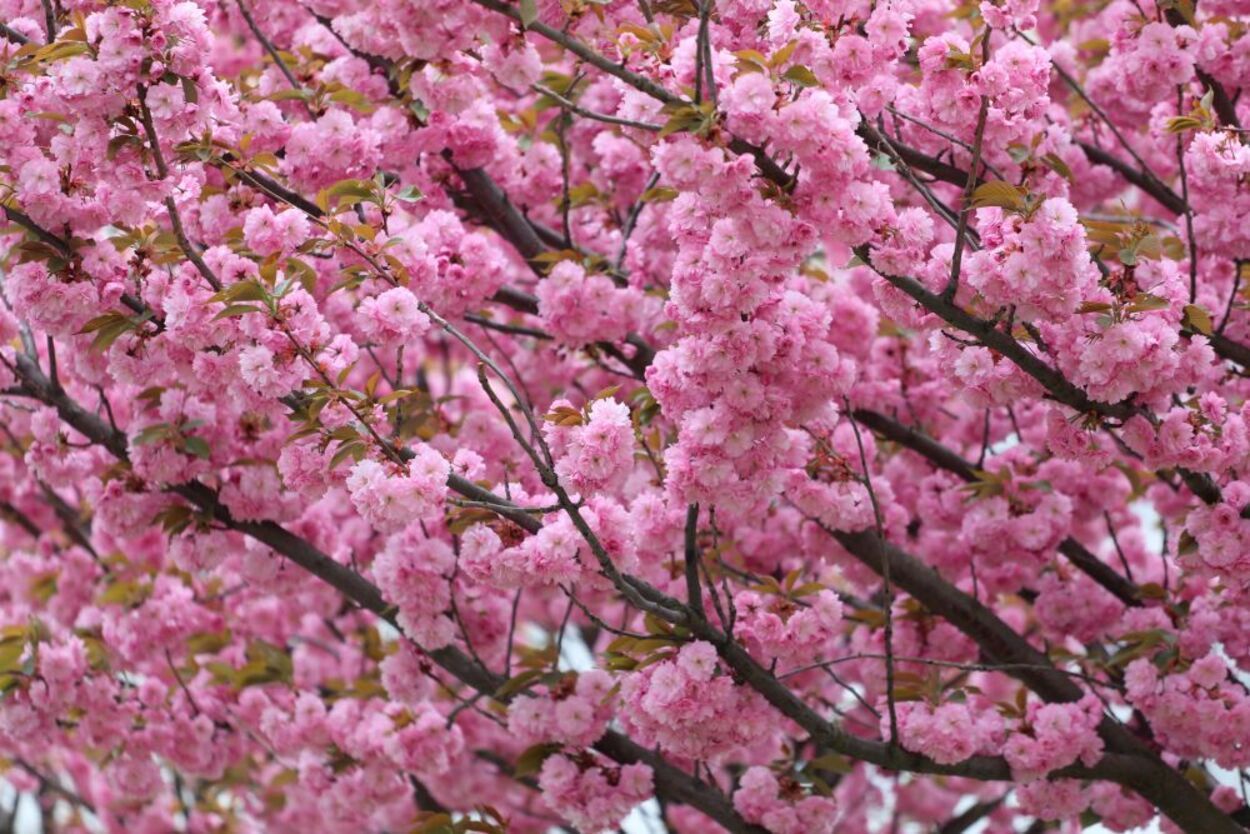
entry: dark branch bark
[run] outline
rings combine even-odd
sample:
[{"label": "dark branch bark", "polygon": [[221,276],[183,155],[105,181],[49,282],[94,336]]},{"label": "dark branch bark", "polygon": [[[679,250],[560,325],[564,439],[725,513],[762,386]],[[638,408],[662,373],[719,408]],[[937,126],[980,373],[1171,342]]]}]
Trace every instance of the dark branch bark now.
[{"label": "dark branch bark", "polygon": [[872,266],[871,255],[867,247],[856,247],[856,254],[885,280],[947,323],[969,334],[985,345],[1005,356],[1043,386],[1052,398],[1084,414],[1094,414],[1119,420],[1126,420],[1139,412],[1131,403],[1108,404],[1093,400],[1080,388],[1070,382],[1058,371],[1028,350],[1009,334],[1000,329],[997,323],[977,318],[954,303],[930,291],[913,278],[888,274]]},{"label": "dark branch bark", "polygon": [[[393,607],[386,602],[380,590],[360,574],[337,562],[305,540],[273,522],[247,522],[233,519],[214,491],[199,482],[170,486],[170,492],[177,494],[224,525],[257,540],[330,585],[355,604],[395,625]],[[732,803],[716,788],[669,764],[660,754],[643,748],[621,734],[609,731],[595,747],[620,763],[642,762],[651,766],[657,791],[670,801],[692,805],[735,834],[764,834],[764,830],[743,820],[732,807]],[[65,422],[124,462],[128,459],[126,437],[77,404],[65,392],[54,388],[29,358],[19,354],[17,367],[23,384],[31,395],[56,409]],[[453,646],[427,653],[442,668],[478,692],[493,696],[506,680],[482,666]],[[448,485],[466,495],[501,504],[509,502],[453,474]],[[534,532],[533,519],[518,511],[517,522]]]},{"label": "dark branch bark", "polygon": [[0,35],[14,44],[23,45],[29,43],[29,39],[17,31],[0,22]]},{"label": "dark branch bark", "polygon": [[28,517],[7,501],[0,501],[0,515],[6,518],[11,522],[22,528],[27,534],[36,539],[42,534],[42,530]]},{"label": "dark branch bark", "polygon": [[[954,474],[966,483],[976,481],[975,467],[956,453],[924,434],[877,412],[858,408],[854,413],[855,418],[878,435],[918,453],[935,465]],[[1139,607],[1142,603],[1137,586],[1107,565],[1078,541],[1069,537],[1062,541],[1058,549],[1074,565],[1125,604]]]},{"label": "dark branch bark", "polygon": [[[866,245],[855,248],[857,256],[889,283],[912,298],[928,311],[1006,357],[1045,388],[1049,397],[1083,414],[1124,421],[1136,416],[1141,416],[1155,423],[1154,416],[1128,400],[1111,404],[1091,399],[1084,390],[1068,381],[1060,372],[1029,351],[1007,332],[999,328],[997,322],[978,318],[957,305],[930,291],[914,278],[894,275],[882,271],[872,264],[870,250]],[[1178,467],[1177,472],[1188,488],[1204,503],[1213,504],[1222,500],[1221,490],[1209,475]],[[1250,504],[1245,511],[1250,518]]]},{"label": "dark branch bark", "polygon": [[1005,800],[1005,796],[986,802],[979,802],[971,806],[963,812],[947,821],[937,830],[936,834],[962,834],[999,808]]},{"label": "dark branch bark", "polygon": [[[966,185],[970,176],[968,172],[892,139],[888,140],[865,119],[857,129],[857,134],[866,142],[870,149],[882,153],[896,152],[903,162],[915,169],[924,172],[940,181],[962,187]],[[981,181],[978,177],[974,182],[979,185]]]},{"label": "dark branch bark", "polygon": [[1177,214],[1185,214],[1186,205],[1183,199],[1151,177],[1094,144],[1081,140],[1076,141],[1090,162],[1112,168],[1126,180],[1148,194],[1167,209]]},{"label": "dark branch bark", "polygon": [[[945,582],[933,569],[896,547],[879,539],[873,531],[827,531],[850,553],[880,575],[888,558],[894,581],[936,615],[941,616],[973,640],[988,659],[1013,666],[1009,673],[1046,700],[1056,702],[1078,701],[1085,693],[1071,678],[1051,666],[1049,660],[981,603]],[[1146,745],[1110,718],[1104,718],[1098,729],[1111,755],[1123,755],[1112,768],[1112,780],[1131,787],[1159,808],[1186,831],[1195,834],[1235,834],[1243,830],[1180,773],[1166,765]]]}]

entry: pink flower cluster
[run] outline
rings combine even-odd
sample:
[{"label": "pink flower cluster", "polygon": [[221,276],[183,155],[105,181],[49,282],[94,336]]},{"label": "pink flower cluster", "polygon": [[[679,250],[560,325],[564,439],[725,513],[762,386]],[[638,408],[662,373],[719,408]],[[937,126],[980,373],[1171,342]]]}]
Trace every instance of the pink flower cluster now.
[{"label": "pink flower cluster", "polygon": [[375,296],[368,297],[362,301],[357,311],[364,334],[382,347],[409,343],[424,335],[430,326],[430,318],[418,307],[418,300],[408,288],[394,287]]},{"label": "pink flower cluster", "polygon": [[1031,700],[1022,724],[1008,738],[1003,748],[1003,753],[1016,779],[1026,781],[1043,777],[1048,773],[1079,761],[1090,766],[1099,759],[1104,743],[1096,731],[1103,717],[1103,704],[1092,693],[1076,703],[1057,703],[1041,704]]},{"label": "pink flower cluster", "polygon": [[1208,758],[1225,768],[1234,769],[1245,767],[1250,761],[1250,751],[1242,741],[1250,730],[1250,697],[1243,686],[1232,677],[1227,663],[1214,651],[1196,660],[1186,670],[1164,673],[1148,658],[1138,658],[1125,671],[1126,696],[1128,701],[1143,713],[1162,742],[1182,756]]},{"label": "pink flower cluster", "polygon": [[[978,754],[994,754],[1000,751],[1005,734],[1004,722],[996,711],[975,709],[967,704],[948,702],[935,707],[919,700],[896,704],[896,711],[900,743],[907,749],[925,755],[939,763],[954,764]],[[883,713],[881,724],[883,737],[889,736],[889,715]]]},{"label": "pink flower cluster", "polygon": [[493,295],[506,281],[511,269],[501,245],[492,237],[477,230],[467,229],[455,213],[442,209],[435,209],[397,231],[389,250],[407,270],[409,277],[408,289],[434,309],[445,315],[460,315],[479,306]]},{"label": "pink flower cluster", "polygon": [[792,661],[813,662],[836,637],[842,625],[842,604],[834,591],[822,590],[794,601],[785,596],[747,590],[734,595],[734,604],[739,614],[733,633],[764,660],[784,659]]},{"label": "pink flower cluster", "polygon": [[1250,236],[1241,220],[1250,206],[1250,197],[1243,184],[1250,173],[1250,149],[1231,135],[1220,132],[1196,134],[1185,151],[1185,162],[1191,181],[1191,202],[1198,210],[1195,217],[1195,231],[1201,246],[1229,258],[1244,258],[1250,255]]},{"label": "pink flower cluster", "polygon": [[539,785],[545,802],[563,817],[588,834],[595,834],[616,829],[631,809],[650,798],[653,793],[652,770],[644,764],[617,765],[608,763],[595,754],[585,753],[572,758],[559,753],[546,758],[539,776]]},{"label": "pink flower cluster", "polygon": [[458,761],[465,748],[464,734],[454,725],[448,730],[448,717],[430,704],[422,704],[414,709],[407,711],[391,710],[391,719],[394,730],[386,739],[383,745],[383,751],[394,764],[402,769],[428,777],[447,773]]},{"label": "pink flower cluster", "polygon": [[[666,415],[681,427],[678,443],[666,451],[669,490],[681,500],[716,502],[744,509],[757,507],[777,493],[784,471],[799,468],[806,451],[785,427],[828,411],[830,401],[846,390],[855,373],[854,362],[842,357],[829,340],[830,314],[801,293],[786,286],[783,274],[797,265],[814,243],[815,229],[760,198],[752,184],[749,158],[727,160],[723,154],[684,139],[656,148],[656,164],[667,182],[682,192],[668,214],[668,228],[678,245],[668,310],[683,337],[647,369],[647,383]],[[794,150],[805,159],[812,194],[834,194],[868,164],[862,143],[853,133],[853,122],[838,104],[820,95],[803,95],[791,108]],[[820,206],[821,217],[836,225],[845,217],[836,205]],[[865,234],[857,229],[845,235],[861,241]]]},{"label": "pink flower cluster", "polygon": [[441,510],[446,493],[446,484],[451,465],[436,450],[424,444],[415,444],[415,456],[402,467],[367,459],[358,462],[347,477],[346,485],[357,511],[377,529],[382,532],[396,532],[412,522],[427,518]]},{"label": "pink flower cluster", "polygon": [[[563,484],[582,495],[617,491],[632,470],[634,462],[634,432],[629,406],[611,399],[599,399],[591,403],[587,420],[582,425],[564,426],[550,422],[544,426],[544,434],[556,461],[555,471]],[[565,400],[556,400],[550,409],[573,407]]]},{"label": "pink flower cluster", "polygon": [[[0,740],[10,785],[50,828],[80,810],[98,830],[360,834],[419,830],[441,808],[460,829],[611,831],[660,807],[673,831],[872,834],[887,807],[899,831],[943,830],[975,801],[985,832],[1021,831],[1039,819],[1073,832],[1087,811],[1113,831],[1142,827],[1178,807],[1223,831],[1245,815],[1234,791],[1194,792],[1178,767],[1250,767],[1250,520],[1250,314],[1250,143],[1250,0],[936,3],[925,0],[719,0],[705,17],[685,3],[546,0],[276,0],[247,3],[0,0]],[[899,773],[870,765],[888,755],[893,694],[900,745],[948,774]],[[1039,669],[988,662],[1037,650],[1069,676],[1065,693],[1038,686]],[[1133,757],[1103,756],[1127,733],[1142,741]],[[701,579],[705,620],[689,611],[691,578]],[[684,572],[689,517],[701,570]],[[477,374],[483,363],[506,402],[498,409]],[[1065,779],[1078,761],[1113,779]],[[181,787],[230,801],[181,803]],[[1160,779],[1116,771],[1134,758]]]},{"label": "pink flower cluster", "polygon": [[346,178],[369,178],[376,168],[380,158],[380,137],[377,131],[359,127],[347,110],[335,107],[314,121],[300,122],[291,129],[285,144],[284,173],[301,187],[316,191]]},{"label": "pink flower cluster", "polygon": [[530,745],[542,742],[553,742],[577,748],[589,747],[602,736],[612,715],[611,705],[613,682],[609,673],[593,669],[578,673],[572,673],[549,687],[545,695],[520,695],[510,703],[508,713],[508,730],[523,744]]},{"label": "pink flower cluster", "polygon": [[397,620],[405,633],[426,651],[442,648],[453,641],[456,630],[451,618],[451,597],[450,578],[455,571],[456,557],[450,546],[440,539],[428,537],[422,530],[419,521],[415,521],[389,537],[370,568],[373,578],[388,600],[398,608]]},{"label": "pink flower cluster", "polygon": [[1250,583],[1250,550],[1246,545],[1250,532],[1250,520],[1243,519],[1240,514],[1243,507],[1250,503],[1250,483],[1236,481],[1228,484],[1223,491],[1223,501],[1213,505],[1199,504],[1186,517],[1185,527],[1197,546],[1192,553],[1182,555],[1188,566],[1202,573],[1209,574],[1242,587]]},{"label": "pink flower cluster", "polygon": [[1138,22],[1130,20],[1125,10],[1117,10],[1122,19],[1121,26],[1114,32],[1111,53],[1107,60],[1091,72],[1089,84],[1092,93],[1101,97],[1115,97],[1117,106],[1141,116],[1146,114],[1155,103],[1162,99],[1161,90],[1164,86],[1177,87],[1193,78],[1198,34],[1188,25],[1174,26],[1164,22],[1150,22],[1139,28]]},{"label": "pink flower cluster", "polygon": [[[1075,316],[1063,324],[1041,327],[1041,332],[1056,355],[1060,369],[1093,398],[1108,403],[1117,403],[1136,393],[1145,402],[1159,403],[1206,378],[1216,357],[1205,336],[1198,335],[1182,340],[1179,327],[1188,295],[1187,282],[1176,261],[1142,259],[1124,279],[1133,290],[1131,297],[1125,299],[1129,312],[1119,317],[1091,314]],[[1134,312],[1132,308],[1139,291],[1166,303]],[[1102,289],[1088,300],[1110,302],[1111,294]]]},{"label": "pink flower cluster", "polygon": [[287,209],[275,214],[267,205],[250,210],[245,217],[243,227],[244,240],[248,247],[261,256],[267,256],[281,254],[290,255],[310,237],[310,227],[306,214],[296,209]]},{"label": "pink flower cluster", "polygon": [[643,308],[643,295],[634,288],[617,288],[607,276],[597,273],[587,274],[583,268],[571,261],[561,261],[554,266],[548,276],[538,284],[539,312],[547,329],[562,342],[574,347],[580,347],[599,340],[618,341],[636,327]]},{"label": "pink flower cluster", "polygon": [[961,345],[950,342],[939,333],[931,335],[930,346],[936,357],[948,364],[952,371],[952,376],[960,385],[970,403],[978,407],[1003,406],[1027,397],[1036,396],[1039,390],[1038,384],[1015,364],[985,347],[977,345]]},{"label": "pink flower cluster", "polygon": [[733,797],[734,807],[747,821],[761,825],[774,834],[832,834],[836,828],[838,808],[834,798],[816,795],[806,795],[792,777],[784,774],[779,777],[766,767],[752,766],[745,772]]},{"label": "pink flower cluster", "polygon": [[1086,238],[1075,208],[1064,198],[1052,198],[1045,201],[1026,219],[997,208],[978,209],[978,224],[983,248],[966,256],[966,280],[992,307],[1014,305],[1018,316],[1027,320],[1062,321],[1072,315],[1082,300],[1090,296],[1098,284],[1099,274],[1086,249]]},{"label": "pink flower cluster", "polygon": [[[462,554],[462,567],[471,578],[498,588],[521,588],[562,585],[581,582],[592,588],[604,588],[607,581],[600,576],[594,555],[570,519],[564,514],[548,518],[542,529],[513,546],[504,548],[498,534],[484,525],[477,525],[466,533]],[[636,565],[637,551],[631,535],[632,523],[626,510],[612,499],[596,497],[580,511],[618,569],[629,571]]]},{"label": "pink flower cluster", "polygon": [[1038,779],[1021,784],[1016,789],[1016,798],[1023,812],[1043,820],[1067,820],[1078,816],[1089,806],[1089,795],[1080,779]]},{"label": "pink flower cluster", "polygon": [[673,658],[649,665],[627,676],[623,682],[620,695],[623,709],[618,715],[631,735],[645,745],[654,745],[683,759],[709,759],[758,742],[767,731],[768,712],[759,695],[737,683],[719,667],[715,649],[709,642],[697,641],[683,646]]}]

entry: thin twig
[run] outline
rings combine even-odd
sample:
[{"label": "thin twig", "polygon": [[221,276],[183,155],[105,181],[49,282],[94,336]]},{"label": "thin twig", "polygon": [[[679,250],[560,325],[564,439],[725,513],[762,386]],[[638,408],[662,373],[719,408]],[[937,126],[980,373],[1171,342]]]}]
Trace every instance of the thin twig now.
[{"label": "thin twig", "polygon": [[540,329],[494,321],[478,314],[468,313],[463,317],[468,321],[488,329],[515,336],[525,336],[543,340],[551,340],[555,337]]},{"label": "thin twig", "polygon": [[1125,553],[1120,544],[1115,527],[1109,512],[1104,510],[1103,514],[1114,548],[1117,553],[1126,577],[1130,583],[1134,582],[1133,575]]},{"label": "thin twig", "polygon": [[[186,233],[173,197],[165,196],[164,203],[179,246],[201,275],[215,291],[221,291],[222,284],[203,259],[195,246],[189,239]],[[153,157],[159,177],[162,181],[168,179],[169,170],[162,151],[151,113],[146,101],[147,89],[145,85],[139,85],[139,104],[142,123],[153,153]]]},{"label": "thin twig", "polygon": [[29,38],[19,32],[0,22],[0,35],[11,42],[20,46],[29,43]]},{"label": "thin twig", "polygon": [[1222,334],[1228,323],[1240,290],[1240,285],[1242,277],[1242,269],[1248,262],[1241,259],[1235,259],[1233,263],[1234,265],[1234,274],[1232,287],[1225,310],[1219,325],[1216,330],[1216,334]]},{"label": "thin twig", "polygon": [[610,124],[653,132],[657,132],[662,129],[662,125],[646,122],[637,121],[608,115],[586,109],[548,87],[541,84],[535,84],[531,87],[536,91],[550,98],[557,103],[564,109],[588,119]]},{"label": "thin twig", "polygon": [[[949,301],[954,299],[958,289],[963,252],[965,245],[970,214],[973,210],[973,194],[977,187],[979,168],[989,104],[989,97],[983,94],[981,97],[968,178],[962,195],[949,280],[942,296]],[[987,28],[983,36],[983,64],[988,61],[989,43],[989,33]]]},{"label": "thin twig", "polygon": [[[277,66],[292,88],[302,94],[306,92],[287,65],[276,48],[263,33],[257,24],[243,0],[236,0],[238,8],[248,27]],[[300,101],[310,119],[316,119],[315,115],[308,100],[301,95]]]},{"label": "thin twig", "polygon": [[[881,561],[884,596],[884,636],[886,655],[886,692],[890,726],[890,744],[898,744],[898,723],[894,690],[895,671],[893,653],[893,610],[894,595],[891,577],[890,560],[883,557]],[[880,507],[872,484],[870,470],[860,432],[849,399],[845,399],[846,412],[854,433],[864,475],[864,481],[873,509],[878,541],[884,546],[885,538],[883,521]]]},{"label": "thin twig", "polygon": [[[1188,178],[1185,161],[1183,132],[1178,132],[1176,139],[1176,151],[1182,192],[1181,197],[1185,205],[1184,217],[1186,228],[1186,241],[1189,252],[1189,303],[1195,303],[1197,295],[1198,259],[1198,249],[1194,232],[1193,219],[1193,211],[1189,204]],[[1177,91],[1178,112],[1180,112],[1184,97],[1183,88],[1178,84]]]},{"label": "thin twig", "polygon": [[[631,207],[622,229],[620,242],[614,266],[617,271],[621,270],[628,251],[628,242],[634,231],[641,213],[648,204],[641,196]],[[660,178],[660,173],[657,171],[652,173],[643,189],[643,195],[655,188]]]},{"label": "thin twig", "polygon": [[697,539],[697,533],[699,514],[699,504],[691,503],[687,510],[684,534],[684,565],[688,603],[695,617],[703,619],[706,615],[703,603],[699,573],[700,556]]},{"label": "thin twig", "polygon": [[47,35],[47,43],[50,44],[54,42],[57,33],[56,18],[52,0],[42,0],[42,4],[45,20],[45,27]]},{"label": "thin twig", "polygon": [[[954,135],[916,117],[890,106],[886,106],[886,111],[896,117],[912,123],[942,138],[971,152],[974,146]],[[982,160],[982,166],[1000,180],[1005,178],[1001,171],[987,160]],[[899,136],[900,132],[896,127],[895,136]]]}]

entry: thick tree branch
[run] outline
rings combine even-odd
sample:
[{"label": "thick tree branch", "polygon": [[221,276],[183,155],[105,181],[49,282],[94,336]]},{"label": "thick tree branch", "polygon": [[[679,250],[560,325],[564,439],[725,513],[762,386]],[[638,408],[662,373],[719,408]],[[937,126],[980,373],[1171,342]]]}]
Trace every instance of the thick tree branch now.
[{"label": "thick tree branch", "polygon": [[1096,145],[1083,140],[1077,140],[1076,144],[1081,148],[1090,162],[1112,168],[1127,181],[1142,190],[1170,211],[1179,214],[1185,213],[1186,205],[1183,199],[1170,189],[1163,185],[1155,178],[1147,175]]},{"label": "thick tree branch", "polygon": [[[1032,646],[981,603],[945,582],[931,567],[881,539],[872,531],[832,531],[815,521],[860,561],[880,575],[887,559],[896,584],[936,614],[970,637],[990,660],[1013,665],[1011,674],[1047,701],[1064,702],[1079,700],[1085,692],[1069,677],[1053,667],[1046,656]],[[1194,834],[1238,834],[1240,826],[1216,807],[1181,774],[1164,763],[1145,744],[1108,717],[1098,727],[1111,755],[1122,754],[1124,759],[1116,759],[1111,779],[1134,788],[1185,830]]]},{"label": "thick tree branch", "polygon": [[[169,487],[171,491],[214,518],[219,523],[259,541],[333,587],[353,603],[395,625],[394,612],[378,588],[361,575],[339,563],[302,538],[275,523],[234,520],[213,490],[197,481]],[[656,752],[648,751],[617,732],[609,731],[595,747],[620,763],[644,762],[652,767],[657,790],[669,800],[693,806],[736,834],[763,834],[763,830],[744,821],[721,791],[673,766]],[[72,400],[65,392],[52,389],[43,373],[26,356],[19,356],[17,367],[23,383],[33,397],[56,409],[62,420],[124,462],[128,459],[126,438]],[[427,653],[442,668],[482,694],[493,696],[506,680],[477,663],[454,646]],[[506,504],[507,502],[455,475],[448,482],[466,493]]]},{"label": "thick tree branch", "polygon": [[[885,415],[866,409],[856,409],[853,417],[877,434],[921,455],[937,466],[970,483],[977,480],[974,466],[953,451],[915,429],[903,425]],[[1058,549],[1074,565],[1125,604],[1139,607],[1142,603],[1138,587],[1107,565],[1075,539],[1068,537],[1061,542]]]},{"label": "thick tree branch", "polygon": [[1093,400],[1081,389],[1070,382],[1059,372],[1027,349],[995,322],[981,319],[967,312],[961,307],[930,291],[913,278],[888,274],[873,265],[868,247],[856,247],[856,254],[886,281],[912,298],[928,311],[1006,357],[1043,386],[1052,398],[1083,414],[1094,414],[1119,420],[1126,420],[1139,412],[1129,403],[1108,404]]}]

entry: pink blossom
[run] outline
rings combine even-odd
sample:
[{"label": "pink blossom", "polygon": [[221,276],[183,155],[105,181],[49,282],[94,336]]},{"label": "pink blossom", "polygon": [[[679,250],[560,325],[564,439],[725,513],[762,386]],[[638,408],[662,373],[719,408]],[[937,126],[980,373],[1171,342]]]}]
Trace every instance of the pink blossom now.
[{"label": "pink blossom", "polygon": [[440,510],[446,493],[446,482],[450,468],[446,460],[435,450],[420,443],[414,450],[417,454],[403,468],[366,459],[356,464],[347,478],[346,484],[357,511],[379,530],[386,532],[396,531],[410,523],[427,517]]}]

